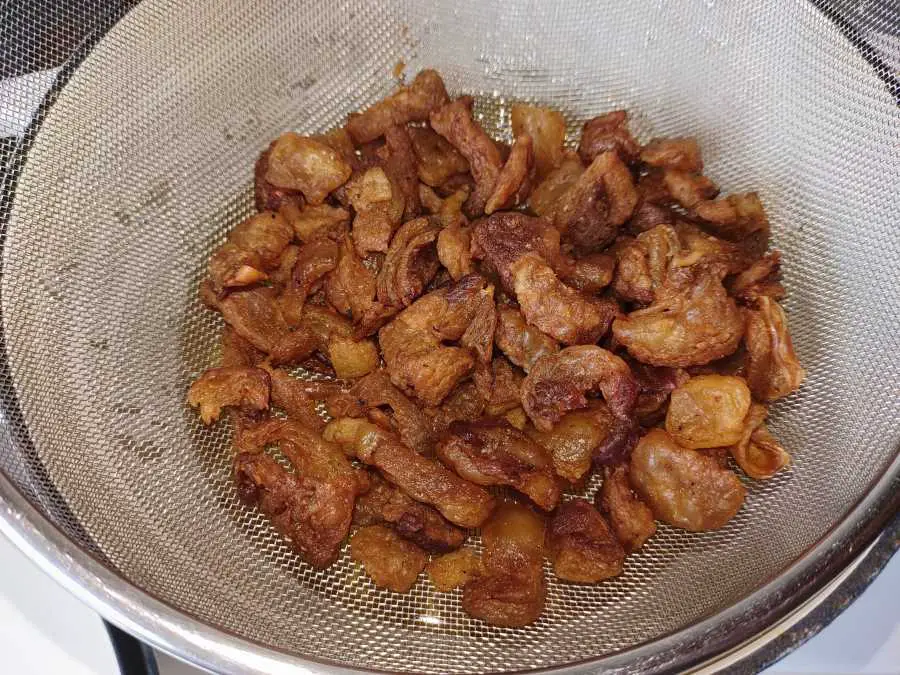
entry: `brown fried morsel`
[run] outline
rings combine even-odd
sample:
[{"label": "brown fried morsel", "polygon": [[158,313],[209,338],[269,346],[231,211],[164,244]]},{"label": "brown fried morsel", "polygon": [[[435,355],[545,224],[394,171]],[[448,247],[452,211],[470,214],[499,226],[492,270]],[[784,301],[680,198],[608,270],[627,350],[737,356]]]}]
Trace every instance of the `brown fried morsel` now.
[{"label": "brown fried morsel", "polygon": [[419,199],[417,161],[409,131],[405,125],[395,125],[387,129],[385,133],[385,145],[380,153],[383,158],[383,167],[397,193],[399,198],[403,200],[403,219],[409,219],[417,217],[421,212],[421,204]]},{"label": "brown fried morsel", "polygon": [[528,507],[521,504],[503,503],[482,529],[483,553],[482,557],[483,573],[467,583],[463,592],[462,606],[466,613],[491,625],[505,627],[523,627],[539,619],[545,603],[546,587],[543,571],[545,529],[544,520]]},{"label": "brown fried morsel", "polygon": [[464,548],[433,558],[426,566],[426,574],[437,592],[446,593],[460,587],[464,587],[468,582],[482,573],[481,559],[472,549]]},{"label": "brown fried morsel", "polygon": [[414,500],[399,488],[389,483],[378,474],[373,472],[369,476],[370,489],[357,499],[354,512],[353,523],[360,526],[382,523],[389,524],[402,536],[426,550],[433,552],[446,552],[459,548],[465,540],[466,532],[450,523],[433,507]]},{"label": "brown fried morsel", "polygon": [[493,343],[497,322],[497,316],[493,286],[488,286],[481,295],[470,322],[460,339],[460,345],[469,348],[483,364],[490,363],[493,352]]},{"label": "brown fried morsel", "polygon": [[293,236],[291,228],[281,215],[275,212],[264,211],[243,221],[230,232],[225,243],[214,252],[210,259],[208,267],[209,275],[214,291],[221,295],[225,289],[255,284],[267,278],[267,272],[278,267],[283,252],[290,243]]},{"label": "brown fried morsel", "polygon": [[301,246],[290,244],[285,248],[280,257],[278,265],[273,271],[268,274],[268,281],[279,293],[283,293],[291,285],[292,281],[293,269],[299,256]]},{"label": "brown fried morsel", "polygon": [[640,549],[643,545],[657,531],[652,510],[636,496],[632,488],[629,479],[629,471],[627,463],[616,466],[604,468],[604,480],[595,498],[595,505],[607,518],[617,538],[627,553],[632,553]]},{"label": "brown fried morsel", "polygon": [[324,432],[325,438],[338,443],[364,463],[377,468],[389,481],[402,489],[414,499],[432,505],[449,521],[462,527],[479,527],[490,514],[494,507],[494,498],[482,488],[465,481],[435,460],[424,457],[405,445],[393,434],[366,420],[351,418],[340,418],[329,423]]},{"label": "brown fried morsel", "polygon": [[613,336],[635,359],[652,365],[678,367],[705,364],[733,353],[737,349],[744,331],[744,321],[733,299],[728,296],[720,280],[720,274],[704,267],[688,267],[670,273],[665,284],[657,291],[655,301],[648,307],[617,318],[613,323]]},{"label": "brown fried morsel", "polygon": [[437,253],[439,261],[448,271],[452,279],[456,281],[474,271],[474,267],[471,254],[471,227],[455,222],[444,227],[437,236]]},{"label": "brown fried morsel", "polygon": [[563,195],[572,188],[586,169],[577,155],[569,151],[564,154],[558,167],[550,171],[534,188],[528,198],[528,208],[536,214],[552,223],[561,204]]},{"label": "brown fried morsel", "polygon": [[384,360],[393,383],[406,393],[419,399],[427,405],[435,406],[449,393],[458,382],[472,372],[476,360],[468,348],[442,345],[444,341],[460,339],[472,321],[483,297],[492,293],[485,286],[484,279],[476,275],[469,275],[450,286],[444,287],[427,294],[410,305],[379,331],[379,340]]},{"label": "brown fried morsel", "polygon": [[373,105],[363,112],[350,114],[347,127],[350,134],[357,143],[363,144],[374,140],[383,135],[389,127],[415,121],[426,121],[432,111],[436,110],[449,100],[442,79],[435,70],[424,70],[419,72],[409,86],[401,87],[393,94]]},{"label": "brown fried morsel", "polygon": [[225,366],[206,370],[190,386],[187,397],[188,404],[192,407],[198,407],[202,423],[208,425],[218,420],[223,407],[241,407],[253,410],[262,410],[268,408],[270,388],[269,377],[266,372],[258,368],[242,366]]},{"label": "brown fried morsel", "polygon": [[291,203],[299,207],[303,201],[302,194],[298,191],[279,188],[266,181],[266,176],[269,166],[269,157],[274,140],[259,156],[254,166],[254,201],[257,211],[278,211],[284,204]]},{"label": "brown fried morsel", "polygon": [[220,340],[220,365],[224,367],[235,366],[249,367],[257,365],[265,358],[264,354],[236,332],[230,326],[226,325],[222,332]]},{"label": "brown fried morsel", "polygon": [[325,276],[335,269],[339,258],[339,246],[331,239],[318,239],[305,244],[297,251],[289,285],[282,291],[279,300],[282,312],[289,325],[296,327],[300,325],[303,307],[308,296],[317,289]]},{"label": "brown fried morsel", "polygon": [[354,177],[347,185],[347,196],[356,213],[352,225],[351,233],[353,242],[360,256],[364,256],[370,252],[387,252],[394,232],[401,222],[405,206],[405,199],[382,166],[375,166]]},{"label": "brown fried morsel", "polygon": [[335,270],[326,276],[324,285],[326,298],[334,309],[358,322],[373,305],[376,293],[377,284],[375,271],[367,267],[357,253],[349,236],[345,237],[340,244],[338,260]]},{"label": "brown fried morsel", "polygon": [[695,138],[689,137],[669,138],[654,139],[642,148],[640,152],[640,160],[650,166],[662,169],[672,169],[685,172],[702,173],[703,165],[699,146]]},{"label": "brown fried morsel", "polygon": [[548,108],[518,103],[512,106],[510,116],[513,136],[517,138],[522,135],[528,135],[533,140],[534,167],[538,176],[545,176],[551,171],[559,166],[563,159],[566,130],[566,123],[562,114]]},{"label": "brown fried morsel", "polygon": [[671,392],[690,378],[689,373],[685,369],[653,366],[632,360],[628,363],[639,386],[639,394],[634,410],[635,419],[644,426],[653,426],[665,417]]},{"label": "brown fried morsel", "polygon": [[314,336],[317,350],[326,355],[335,371],[337,377],[341,379],[354,379],[370,373],[378,367],[380,361],[377,347],[371,339],[355,339],[352,324],[343,316],[325,307],[307,304],[303,309],[302,318],[302,326]]},{"label": "brown fried morsel", "polygon": [[716,460],[697,451],[681,447],[662,429],[652,429],[640,440],[632,453],[629,474],[632,485],[641,498],[650,506],[657,518],[671,525],[691,531],[717,530],[731,520],[743,504],[746,490],[734,473],[721,467]]},{"label": "brown fried morsel", "polygon": [[528,135],[524,134],[516,136],[508,158],[499,173],[497,179],[494,190],[487,201],[484,210],[486,215],[502,209],[512,208],[524,202],[530,190],[534,159],[532,138]]},{"label": "brown fried morsel", "polygon": [[676,217],[675,211],[666,205],[655,204],[645,198],[640,181],[638,185],[639,201],[631,217],[627,222],[624,228],[632,234],[636,235],[651,229],[659,225],[674,225]]},{"label": "brown fried morsel", "polygon": [[791,456],[770,433],[765,423],[768,412],[765,406],[754,403],[744,421],[744,428],[740,441],[727,449],[745,474],[754,479],[763,480],[770,478],[783,468],[789,465],[791,461]]},{"label": "brown fried morsel", "polygon": [[327,238],[339,240],[349,231],[350,219],[350,213],[346,208],[333,206],[326,203],[315,205],[308,204],[301,207],[292,201],[282,205],[279,211],[292,228],[295,236],[299,241],[306,243],[318,239]]},{"label": "brown fried morsel", "polygon": [[583,253],[601,250],[614,240],[620,226],[628,220],[637,204],[638,196],[630,171],[615,151],[608,151],[597,156],[589,166],[560,198],[560,202],[555,210],[553,223],[566,240],[570,242]]},{"label": "brown fried morsel", "polygon": [[601,401],[593,401],[587,408],[570,412],[562,416],[551,429],[544,431],[537,429],[528,430],[530,437],[543,447],[551,454],[555,473],[574,485],[580,482],[588,473],[596,456],[600,456],[608,464],[612,458],[622,461],[633,446],[633,441],[632,426],[611,413],[607,405]]},{"label": "brown fried morsel", "polygon": [[365,476],[353,468],[337,446],[323,440],[318,434],[299,425],[282,420],[273,420],[272,431],[267,443],[277,442],[282,453],[295,468],[296,473],[290,473],[263,452],[237,454],[234,461],[234,477],[239,497],[246,504],[257,507],[270,519],[277,530],[290,540],[293,549],[309,564],[319,569],[329,567],[337,558],[341,544],[349,532],[355,498],[368,488]]},{"label": "brown fried morsel", "polygon": [[481,417],[486,405],[485,399],[478,390],[474,382],[466,380],[456,387],[444,400],[439,407],[426,407],[424,412],[430,418],[433,436],[437,437],[448,429],[451,423],[458,420],[473,421]]},{"label": "brown fried morsel", "polygon": [[390,244],[376,282],[378,300],[385,306],[406,307],[415,300],[434,277],[439,266],[435,244],[440,228],[431,218],[421,217],[406,222],[398,228]]},{"label": "brown fried morsel", "polygon": [[748,268],[740,273],[727,285],[731,295],[745,304],[754,305],[760,297],[766,296],[774,300],[781,300],[785,294],[785,290],[780,281],[781,253],[777,250],[769,253],[756,261]]},{"label": "brown fried morsel", "polygon": [[590,584],[617,576],[622,572],[625,552],[604,517],[586,500],[579,498],[562,503],[548,523],[546,536],[548,553],[557,577],[566,581]]},{"label": "brown fried morsel", "polygon": [[489,368],[486,363],[483,368],[476,368],[474,379],[476,389],[484,401],[484,414],[491,417],[498,417],[515,408],[520,406],[521,398],[521,388],[524,376],[509,363],[505,358],[498,356],[491,360]]},{"label": "brown fried morsel", "polygon": [[463,478],[478,485],[487,486],[504,485],[509,486],[527,496],[544,510],[551,511],[558,504],[561,492],[553,473],[551,459],[546,450],[504,420],[485,419],[475,422],[453,422],[446,433],[437,441],[436,450],[439,459]]},{"label": "brown fried morsel", "polygon": [[414,586],[420,573],[424,570],[427,559],[425,552],[414,544],[402,538],[393,530],[381,525],[369,525],[358,530],[350,537],[350,553],[353,560],[362,564],[366,573],[377,586],[399,593],[406,593]]},{"label": "brown fried morsel", "polygon": [[687,209],[691,209],[705,201],[715,198],[719,191],[718,187],[707,177],[697,173],[669,169],[662,172],[662,184],[664,189],[678,204]]},{"label": "brown fried morsel", "polygon": [[417,174],[419,179],[428,186],[435,188],[442,186],[453,176],[469,172],[469,166],[467,160],[445,139],[429,127],[408,127],[417,160]]},{"label": "brown fried morsel", "polygon": [[340,154],[348,164],[355,168],[359,163],[354,142],[346,127],[337,127],[325,133],[310,137],[328,146]]},{"label": "brown fried morsel", "polygon": [[766,213],[756,192],[731,195],[729,197],[710,202],[711,196],[692,204],[682,204],[687,208],[692,208],[692,214],[703,221],[704,227],[718,237],[728,241],[738,243],[749,259],[754,260],[762,256],[768,247],[770,226]]},{"label": "brown fried morsel", "polygon": [[339,153],[320,141],[291,132],[285,132],[270,147],[265,181],[276,187],[301,192],[310,204],[321,204],[330,193],[345,183],[350,178],[352,168]]},{"label": "brown fried morsel", "polygon": [[292,376],[283,369],[271,367],[269,364],[265,363],[260,366],[269,373],[271,384],[271,400],[272,404],[282,409],[287,414],[289,419],[295,420],[307,427],[318,430],[324,427],[326,421],[317,413],[317,402],[315,396],[310,393],[310,388],[306,382]]},{"label": "brown fried morsel", "polygon": [[614,319],[621,312],[615,300],[587,296],[565,285],[547,263],[537,255],[529,254],[520,258],[510,267],[516,299],[527,322],[562,343],[569,345],[594,343],[607,332]]},{"label": "brown fried morsel", "polygon": [[506,306],[498,308],[497,317],[497,324],[494,340],[496,345],[507,357],[514,364],[528,372],[541,357],[558,352],[560,348],[558,343],[552,338],[535,327],[528,324],[520,311],[513,307]]},{"label": "brown fried morsel", "polygon": [[227,323],[243,338],[268,355],[275,364],[295,363],[309,356],[315,349],[315,339],[306,329],[291,330],[280,309],[274,289],[258,287],[248,290],[233,292],[217,303],[218,307]]},{"label": "brown fried morsel", "polygon": [[525,379],[522,390],[522,406],[536,427],[542,431],[549,431],[567,411],[587,407],[586,393],[599,390],[613,414],[625,420],[630,416],[638,393],[638,387],[627,364],[620,358],[603,348],[592,345],[581,345],[566,348],[555,354],[545,356],[537,362]]},{"label": "brown fried morsel", "polygon": [[638,235],[633,239],[617,242],[616,251],[617,264],[612,287],[615,295],[625,301],[637,302],[645,305],[652,303],[658,290],[665,282],[674,257],[680,249],[675,229],[667,225],[660,225]]},{"label": "brown fried morsel", "polygon": [[757,309],[745,310],[746,324],[745,344],[746,348],[746,368],[747,380],[751,391],[756,399],[765,402],[770,402],[786,396],[797,390],[804,380],[806,373],[801,366],[794,350],[784,311],[777,302],[766,296],[762,296],[757,299]]},{"label": "brown fried morsel", "polygon": [[751,393],[745,381],[739,377],[710,374],[693,377],[672,392],[665,422],[665,429],[679,445],[686,448],[699,449],[729,446],[739,442],[743,434],[744,422],[751,405]]},{"label": "brown fried morsel", "polygon": [[556,263],[560,255],[559,233],[546,220],[514,212],[500,212],[475,221],[472,232],[471,247],[473,257],[482,260],[488,272],[499,276],[504,289],[510,293],[514,292],[512,265],[527,254],[536,254],[552,267]]},{"label": "brown fried morsel", "polygon": [[563,256],[558,263],[556,270],[560,278],[567,285],[583,293],[590,294],[597,294],[611,283],[616,265],[616,258],[608,253],[593,253],[579,257],[571,257]]},{"label": "brown fried morsel", "polygon": [[473,101],[472,97],[461,97],[429,114],[431,127],[457,149],[468,162],[471,173],[475,181],[475,191],[470,195],[467,208],[472,215],[483,213],[486,204],[493,193],[503,164],[503,160],[498,147],[473,118],[471,112]]},{"label": "brown fried morsel", "polygon": [[641,149],[627,128],[627,112],[623,110],[616,110],[588,120],[583,126],[581,138],[578,148],[578,152],[582,160],[586,163],[591,163],[598,156],[606,152],[615,151],[624,163],[633,163],[637,158]]}]

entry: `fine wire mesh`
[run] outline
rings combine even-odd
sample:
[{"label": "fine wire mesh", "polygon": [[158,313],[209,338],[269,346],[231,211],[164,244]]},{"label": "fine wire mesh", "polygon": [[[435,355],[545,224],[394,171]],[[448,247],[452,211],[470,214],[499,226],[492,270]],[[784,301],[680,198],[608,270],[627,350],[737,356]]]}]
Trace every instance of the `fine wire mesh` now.
[{"label": "fine wire mesh", "polygon": [[[21,174],[0,196],[0,214],[9,217],[3,248],[2,309],[9,374],[0,386],[4,403],[17,402],[22,415],[8,414],[0,440],[0,468],[68,535],[135,585],[213,625],[284,652],[361,667],[422,672],[480,672],[545,667],[598,657],[660,636],[726,608],[774,577],[837,524],[894,457],[900,436],[900,291],[898,287],[900,188],[898,109],[883,79],[898,69],[895,17],[878,9],[855,21],[858,36],[888,37],[888,52],[855,47],[821,10],[806,2],[491,3],[336,2],[318,3],[146,0],[129,13],[71,70],[40,125],[19,139]],[[487,627],[461,612],[458,593],[435,594],[423,578],[407,596],[378,591],[346,554],[324,573],[302,563],[259,514],[240,505],[232,488],[227,428],[204,429],[183,401],[190,380],[214,362],[221,321],[195,297],[210,252],[252,208],[250,177],[258,151],[283,130],[321,132],[391,90],[394,63],[404,61],[408,72],[437,67],[453,92],[476,93],[482,122],[495,135],[506,133],[510,101],[538,101],[563,110],[575,133],[579,121],[610,109],[628,108],[641,141],[657,135],[697,135],[710,176],[728,192],[758,189],[772,221],[774,245],[782,250],[790,327],[809,378],[800,393],[773,407],[771,428],[793,455],[794,466],[767,482],[748,481],[748,501],[735,519],[718,532],[692,534],[665,527],[626,563],[623,576],[592,587],[550,582],[547,609],[534,627],[516,630]],[[109,6],[98,2],[90,30],[105,30]],[[48,3],[63,24],[69,7],[90,4]],[[15,106],[0,106],[0,116],[18,115]]]}]

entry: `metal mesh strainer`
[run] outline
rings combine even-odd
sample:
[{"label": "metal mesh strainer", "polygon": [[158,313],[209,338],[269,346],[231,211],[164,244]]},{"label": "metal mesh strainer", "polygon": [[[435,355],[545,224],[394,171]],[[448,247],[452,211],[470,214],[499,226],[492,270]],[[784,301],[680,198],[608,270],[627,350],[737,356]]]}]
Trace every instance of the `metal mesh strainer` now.
[{"label": "metal mesh strainer", "polygon": [[[140,4],[58,0],[15,16],[0,8],[0,38],[8,75],[66,63],[33,123],[13,144],[0,204],[4,228],[2,282],[3,351],[0,510],[7,529],[73,586],[141,635],[207,665],[233,671],[272,671],[299,659],[386,670],[466,672],[544,668],[600,658],[592,667],[655,669],[678,666],[725,648],[787,609],[828,576],[896,505],[900,427],[900,228],[900,116],[897,109],[900,19],[891,4],[844,7],[794,0],[601,3],[360,1],[314,3],[146,0]],[[664,528],[618,579],[590,588],[552,583],[545,617],[526,631],[487,628],[460,612],[457,596],[433,594],[423,580],[407,597],[377,591],[346,555],[324,574],[302,564],[260,516],[239,506],[230,482],[226,430],[205,431],[183,404],[187,383],[213,360],[219,321],[196,301],[196,288],[210,251],[252,207],[250,176],[257,153],[282,130],[322,131],[392,89],[391,68],[400,59],[412,71],[435,66],[453,90],[477,93],[484,125],[491,131],[507,128],[509,102],[533,99],[561,109],[572,123],[612,108],[629,108],[638,136],[698,134],[711,177],[730,191],[758,189],[773,221],[775,243],[783,252],[791,330],[809,379],[800,394],[775,408],[771,427],[796,458],[794,467],[768,483],[751,482],[746,507],[724,530],[698,535]],[[0,122],[25,125],[17,99],[31,95],[28,82],[7,86]]]}]

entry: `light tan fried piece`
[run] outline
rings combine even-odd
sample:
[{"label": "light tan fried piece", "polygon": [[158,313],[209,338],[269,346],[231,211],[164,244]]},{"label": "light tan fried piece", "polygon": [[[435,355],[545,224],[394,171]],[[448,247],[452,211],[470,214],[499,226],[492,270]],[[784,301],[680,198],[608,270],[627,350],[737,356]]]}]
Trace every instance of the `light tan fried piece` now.
[{"label": "light tan fried piece", "polygon": [[728,449],[745,474],[755,479],[762,480],[770,478],[783,468],[789,465],[791,461],[790,455],[770,433],[765,423],[768,411],[765,406],[754,403],[751,407],[744,421],[744,429],[740,440]]},{"label": "light tan fried piece", "polygon": [[413,543],[402,538],[392,529],[379,525],[371,525],[358,530],[350,537],[350,552],[353,560],[362,564],[366,573],[378,587],[386,588],[397,593],[406,593],[414,586],[419,575],[425,567],[427,558],[425,552]]},{"label": "light tan fried piece", "polygon": [[292,228],[295,236],[298,240],[305,243],[322,238],[327,238],[339,240],[349,231],[350,219],[350,213],[347,209],[330,205],[326,203],[316,205],[306,204],[301,207],[294,202],[289,202],[281,206],[279,212]]},{"label": "light tan fried piece", "polygon": [[476,422],[454,422],[438,442],[436,448],[438,457],[464,479],[481,486],[507,485],[527,496],[545,511],[553,510],[559,502],[561,491],[555,478],[549,453],[542,447],[504,420],[484,419]]},{"label": "light tan fried piece", "polygon": [[449,100],[441,76],[435,70],[424,70],[417,74],[410,86],[400,88],[395,93],[376,103],[361,113],[351,114],[347,126],[348,131],[357,143],[367,143],[383,135],[388,128],[395,125],[428,120],[430,113],[445,104]]},{"label": "light tan fried piece", "polygon": [[563,195],[572,188],[586,169],[576,153],[568,152],[563,155],[559,166],[550,171],[534,188],[528,198],[528,205],[531,211],[552,223],[561,204]]},{"label": "light tan fried piece", "polygon": [[566,129],[565,120],[561,113],[548,108],[522,104],[514,104],[511,109],[511,126],[514,137],[525,135],[529,136],[533,142],[534,164],[537,176],[545,176],[559,165],[563,160]]},{"label": "light tan fried piece", "polygon": [[613,151],[620,157],[623,162],[631,163],[636,160],[640,149],[627,127],[627,112],[623,110],[616,110],[588,120],[583,126],[581,138],[578,148],[578,152],[584,163],[590,163],[598,156],[606,152]]},{"label": "light tan fried piece", "polygon": [[440,262],[448,271],[452,279],[456,281],[475,271],[470,250],[471,246],[471,226],[463,225],[458,222],[454,222],[442,228],[437,238],[437,254]]},{"label": "light tan fried piece", "polygon": [[650,166],[663,169],[672,169],[685,172],[702,173],[703,165],[700,149],[696,139],[691,137],[683,137],[681,138],[666,138],[654,139],[641,149],[640,156],[641,161]]},{"label": "light tan fried piece", "polygon": [[473,118],[471,112],[473,101],[472,97],[461,97],[430,114],[431,127],[453,145],[467,161],[475,183],[475,191],[469,196],[468,211],[473,214],[481,214],[496,187],[503,163],[500,152],[493,140],[489,137]]},{"label": "light tan fried piece", "polygon": [[628,366],[621,358],[598,346],[582,345],[564,349],[556,354],[545,356],[537,362],[525,379],[522,390],[522,406],[538,430],[549,431],[567,411],[586,407],[588,403],[585,393],[599,390],[613,414],[621,419],[629,419],[638,393],[638,386]]},{"label": "light tan fried piece", "polygon": [[354,177],[347,186],[347,196],[356,213],[353,221],[351,234],[356,249],[361,257],[370,252],[386,252],[394,232],[401,222],[405,206],[405,198],[393,183],[383,167],[375,166]]},{"label": "light tan fried piece", "polygon": [[712,448],[733,445],[741,439],[744,427],[744,420],[751,407],[751,393],[745,381],[739,377],[710,374],[693,377],[672,392],[665,423],[666,430],[679,445],[693,449]]},{"label": "light tan fried piece", "polygon": [[471,580],[481,574],[482,570],[480,557],[471,549],[463,548],[434,558],[426,565],[426,572],[432,584],[438,592],[445,593],[464,586]]},{"label": "light tan fried piece", "polygon": [[534,159],[532,138],[528,135],[523,134],[516,137],[508,158],[498,175],[494,190],[487,201],[484,210],[486,214],[490,214],[501,209],[511,208],[524,202],[530,190]]},{"label": "light tan fried piece", "polygon": [[590,584],[617,576],[622,572],[625,555],[625,551],[602,515],[588,501],[579,498],[562,503],[549,522],[547,533],[547,548],[556,576],[566,581]]},{"label": "light tan fried piece", "polygon": [[315,337],[317,350],[326,355],[335,371],[337,377],[341,379],[354,379],[370,373],[378,367],[380,361],[377,348],[371,339],[355,339],[352,324],[344,317],[325,307],[307,304],[304,308],[302,318],[302,326]]},{"label": "light tan fried piece", "polygon": [[251,285],[266,279],[268,272],[277,268],[284,250],[289,245],[293,235],[291,228],[281,215],[275,212],[267,211],[255,215],[238,224],[229,234],[226,242],[213,253],[208,264],[209,277],[215,292],[221,295],[225,289]]},{"label": "light tan fried piece", "polygon": [[761,296],[757,301],[757,310],[745,310],[746,326],[745,344],[747,353],[746,362],[747,381],[756,399],[765,402],[770,402],[789,395],[798,389],[805,378],[806,372],[801,366],[795,352],[788,328],[786,315],[780,305],[769,297]]},{"label": "light tan fried piece", "polygon": [[647,540],[656,533],[656,525],[652,510],[636,496],[630,484],[628,464],[621,464],[616,466],[604,468],[604,480],[595,498],[595,505],[607,518],[615,534],[627,553],[632,553],[640,549]]},{"label": "light tan fried piece", "polygon": [[777,250],[769,253],[755,262],[748,268],[737,275],[728,286],[730,294],[743,303],[754,305],[760,297],[765,296],[777,301],[783,298],[786,292],[780,281],[781,253]]},{"label": "light tan fried piece", "polygon": [[302,194],[298,191],[279,188],[266,181],[266,175],[268,171],[271,149],[275,142],[274,140],[259,156],[254,166],[254,200],[257,211],[277,211],[287,204],[292,204],[296,207],[301,207],[304,201]]},{"label": "light tan fried piece", "polygon": [[465,481],[436,461],[422,456],[404,444],[393,434],[366,420],[351,418],[340,418],[329,423],[324,432],[325,438],[338,443],[364,463],[376,468],[391,482],[399,487],[415,499],[434,506],[449,521],[461,527],[479,527],[494,509],[494,498],[482,488]]},{"label": "light tan fried piece", "polygon": [[668,169],[662,172],[662,186],[675,202],[687,209],[691,209],[705,201],[715,198],[719,191],[718,187],[707,177],[697,173]]},{"label": "light tan fried piece", "polygon": [[469,166],[467,160],[445,139],[429,127],[410,127],[409,132],[417,159],[417,176],[425,184],[434,188],[442,187],[452,176],[469,172]]},{"label": "light tan fried piece", "polygon": [[228,366],[208,369],[192,383],[187,396],[190,407],[198,407],[202,421],[206,426],[218,420],[223,407],[240,407],[252,410],[263,410],[269,407],[269,375],[259,368],[238,366]]},{"label": "light tan fried piece", "polygon": [[693,215],[702,220],[705,228],[717,236],[731,242],[738,243],[749,259],[754,260],[762,256],[768,247],[770,226],[766,213],[757,193],[751,192],[731,195],[723,199],[708,202],[711,196],[691,204],[682,204],[692,210]]},{"label": "light tan fried piece", "polygon": [[541,357],[558,352],[560,348],[558,343],[554,339],[537,328],[528,324],[520,311],[513,307],[506,306],[498,308],[497,324],[494,340],[496,345],[507,357],[514,364],[528,372]]},{"label": "light tan fried piece", "polygon": [[463,591],[462,608],[470,615],[490,625],[506,627],[523,627],[538,620],[545,604],[546,588],[543,571],[545,529],[544,520],[528,507],[520,504],[503,503],[482,529],[483,553],[482,557],[483,573],[467,583]]},{"label": "light tan fried piece", "polygon": [[662,429],[652,429],[640,440],[632,453],[630,465],[630,480],[635,490],[650,507],[657,518],[671,525],[691,531],[706,531],[720,528],[733,518],[743,504],[746,490],[734,473],[721,467],[716,460],[697,451],[681,447]]},{"label": "light tan fried piece", "polygon": [[268,167],[265,177],[266,181],[276,187],[301,192],[310,204],[321,204],[330,193],[345,183],[350,177],[352,169],[340,154],[327,145],[312,138],[301,136],[293,132],[285,132],[271,145],[268,160]]}]

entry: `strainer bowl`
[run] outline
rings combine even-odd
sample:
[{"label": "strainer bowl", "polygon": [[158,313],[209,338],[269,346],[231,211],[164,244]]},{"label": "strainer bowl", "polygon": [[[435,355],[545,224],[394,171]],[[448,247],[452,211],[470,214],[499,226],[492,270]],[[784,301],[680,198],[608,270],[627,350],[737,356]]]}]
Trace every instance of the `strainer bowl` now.
[{"label": "strainer bowl", "polygon": [[[17,103],[32,94],[30,80],[13,81],[0,108],[3,125],[27,127],[11,144],[0,201],[2,234],[0,407],[0,528],[62,582],[126,630],[196,663],[224,672],[360,669],[443,673],[560,669],[653,672],[685,668],[727,650],[777,620],[828,582],[897,509],[900,474],[900,228],[899,19],[894,6],[769,0],[658,2],[440,2],[338,0],[328,3],[224,0],[117,2],[56,0],[36,9],[0,9],[0,31],[10,75],[55,65],[54,84],[35,115]],[[261,515],[240,505],[231,483],[228,430],[204,428],[183,403],[188,382],[214,362],[220,318],[204,309],[195,294],[210,252],[252,208],[251,171],[259,151],[281,131],[321,132],[392,90],[398,60],[410,74],[429,66],[441,71],[451,92],[475,93],[480,121],[490,133],[504,137],[512,101],[535,101],[560,109],[575,134],[582,120],[612,109],[627,108],[637,137],[697,135],[708,174],[728,192],[758,190],[773,224],[773,244],[783,252],[788,313],[795,346],[809,377],[801,391],[772,409],[771,430],[793,454],[794,465],[771,481],[748,481],[748,501],[724,529],[697,535],[664,526],[640,553],[629,557],[622,576],[593,587],[550,582],[545,615],[529,629],[491,628],[464,615],[457,594],[435,594],[424,580],[405,596],[377,590],[345,552],[333,568],[318,572],[300,561]]]}]

